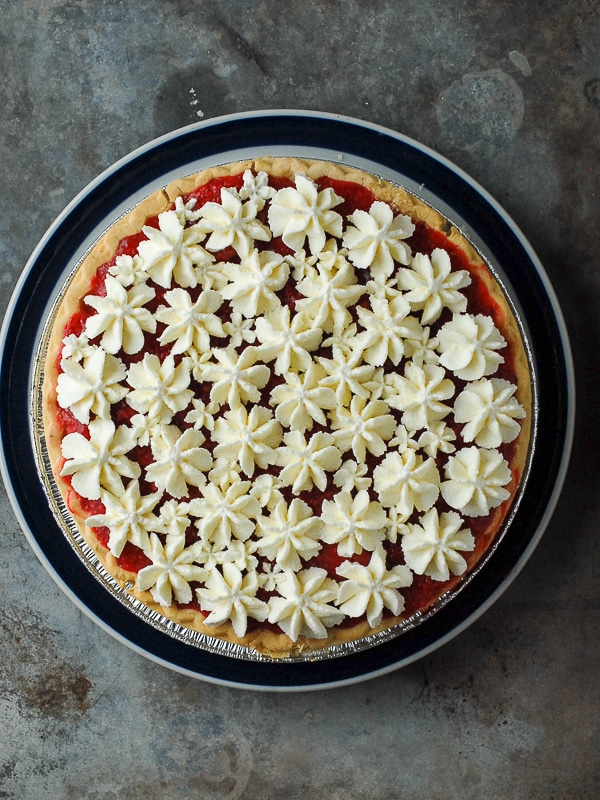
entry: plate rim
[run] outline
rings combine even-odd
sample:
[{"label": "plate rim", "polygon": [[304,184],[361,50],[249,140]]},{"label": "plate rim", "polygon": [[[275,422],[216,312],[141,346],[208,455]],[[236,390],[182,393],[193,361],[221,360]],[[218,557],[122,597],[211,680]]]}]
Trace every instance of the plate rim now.
[{"label": "plate rim", "polygon": [[556,294],[540,260],[521,230],[493,196],[461,168],[431,148],[405,135],[380,125],[344,115],[294,109],[273,109],[229,114],[194,123],[164,134],[143,144],[110,165],[81,189],[52,222],[32,252],[16,284],[8,304],[0,333],[0,350],[1,362],[0,383],[4,383],[5,363],[5,347],[16,307],[25,286],[52,238],[75,210],[97,189],[138,159],[168,143],[229,123],[239,124],[251,119],[261,121],[278,117],[293,117],[309,121],[316,120],[342,124],[381,135],[411,148],[423,157],[444,166],[465,183],[487,203],[513,233],[540,279],[559,332],[560,348],[565,376],[566,408],[565,427],[558,467],[550,498],[535,531],[511,570],[488,597],[459,624],[410,656],[378,668],[367,669],[357,675],[330,680],[289,685],[267,683],[262,685],[225,679],[186,668],[144,648],[121,634],[90,608],[85,603],[60,575],[37,540],[17,497],[8,466],[5,448],[4,425],[0,424],[0,469],[13,510],[36,556],[65,593],[85,614],[108,633],[144,656],[176,671],[213,683],[247,689],[280,691],[321,689],[347,685],[382,675],[408,665],[442,646],[468,627],[494,604],[521,571],[537,546],[556,507],[565,479],[572,447],[575,419],[575,384],[573,363],[568,334]]}]

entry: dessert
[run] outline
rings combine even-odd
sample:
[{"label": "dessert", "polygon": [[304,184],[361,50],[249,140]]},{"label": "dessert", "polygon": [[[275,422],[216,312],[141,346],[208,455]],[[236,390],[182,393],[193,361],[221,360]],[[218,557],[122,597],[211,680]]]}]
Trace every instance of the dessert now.
[{"label": "dessert", "polygon": [[45,443],[56,483],[84,539],[117,582],[149,608],[184,627],[276,658],[364,639],[426,609],[465,580],[494,543],[516,499],[528,456],[532,410],[530,370],[518,322],[499,283],[471,244],[435,210],[405,190],[368,173],[339,164],[287,158],[263,158],[211,168],[175,182],[144,201],[112,226],[88,252],[67,284],[49,328],[42,397]]}]

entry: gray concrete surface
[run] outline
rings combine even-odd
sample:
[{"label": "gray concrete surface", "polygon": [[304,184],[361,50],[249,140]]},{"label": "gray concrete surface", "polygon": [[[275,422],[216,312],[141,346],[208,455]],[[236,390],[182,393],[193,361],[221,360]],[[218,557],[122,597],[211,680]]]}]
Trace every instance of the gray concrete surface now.
[{"label": "gray concrete surface", "polygon": [[4,492],[0,496],[0,799],[175,800],[186,798],[270,800],[508,799],[593,800],[600,796],[599,731],[599,442],[597,412],[600,287],[599,282],[600,8],[596,0],[542,0],[538,4],[481,0],[296,0],[163,1],[0,0],[0,311],[38,239],[69,200],[103,169],[144,142],[178,127],[228,112],[277,107],[316,109],[360,117],[408,134],[452,159],[482,183],[508,210],[537,250],[556,288],[572,339],[579,392],[578,422],[572,461],[564,492],[543,540],[521,574],[499,601],[464,633],[439,650],[407,668],[358,685],[316,693],[275,694],[224,688],[184,677],[144,659],[99,629],[61,593],[27,544]]}]

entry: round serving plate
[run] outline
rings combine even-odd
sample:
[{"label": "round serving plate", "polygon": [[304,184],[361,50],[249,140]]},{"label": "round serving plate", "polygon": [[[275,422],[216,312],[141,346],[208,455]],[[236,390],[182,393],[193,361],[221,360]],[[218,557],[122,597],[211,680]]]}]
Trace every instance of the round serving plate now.
[{"label": "round serving plate", "polygon": [[[179,672],[220,684],[263,690],[303,690],[339,686],[383,674],[418,659],[460,633],[498,598],[524,565],[545,530],[562,486],[571,446],[574,408],[573,375],[569,345],[560,310],[547,276],[528,242],[503,209],[470,177],[433,151],[392,131],[354,119],[314,112],[272,111],[231,115],[186,127],[143,146],[105,171],[71,202],[45,234],[24,269],[7,310],[1,336],[0,401],[1,468],[11,503],[28,540],[45,567],[70,598],[102,628],[143,655]],[[401,626],[394,634],[372,640],[366,648],[349,648],[325,658],[284,661],[248,658],[242,653],[191,641],[106,586],[106,575],[91,575],[89,554],[78,552],[80,545],[63,534],[68,521],[58,516],[40,456],[35,401],[39,370],[38,355],[48,319],[67,278],[90,247],[106,229],[143,198],[177,178],[217,164],[261,156],[293,156],[334,161],[369,171],[408,189],[446,216],[469,238],[498,275],[524,328],[534,379],[535,443],[529,462],[529,473],[510,522],[491,554],[453,597],[415,625]]]}]

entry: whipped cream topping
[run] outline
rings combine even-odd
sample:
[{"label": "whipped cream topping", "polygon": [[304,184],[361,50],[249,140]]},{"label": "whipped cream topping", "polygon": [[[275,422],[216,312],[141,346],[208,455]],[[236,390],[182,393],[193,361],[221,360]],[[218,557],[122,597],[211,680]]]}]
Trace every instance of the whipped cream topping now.
[{"label": "whipped cream topping", "polygon": [[464,522],[456,512],[444,512],[439,516],[437,509],[433,508],[420,517],[419,523],[406,524],[406,532],[402,537],[402,546],[407,565],[417,574],[426,575],[437,581],[447,581],[451,575],[461,575],[467,568],[467,563],[461,553],[472,551],[475,546],[475,540],[471,533],[462,527]]},{"label": "whipped cream topping", "polygon": [[[108,528],[108,549],[117,560],[126,545],[141,550],[150,563],[138,571],[137,586],[165,610],[174,604],[199,606],[209,630],[229,623],[239,638],[266,620],[296,642],[302,637],[321,639],[345,618],[364,619],[375,629],[386,616],[403,614],[406,592],[423,575],[441,583],[468,570],[476,539],[469,519],[489,514],[509,498],[513,479],[505,447],[518,437],[525,414],[516,385],[497,374],[511,349],[491,318],[478,312],[465,293],[474,278],[468,270],[457,269],[448,250],[412,253],[413,221],[377,199],[367,210],[340,213],[347,201],[334,190],[298,173],[293,185],[273,187],[268,174],[245,171],[235,187],[221,188],[219,202],[181,197],[151,225],[146,225],[136,253],[116,256],[108,268],[103,289],[84,298],[84,330],[64,336],[57,387],[58,404],[79,426],[63,435],[61,474],[81,497],[99,503],[102,509],[86,519],[90,528]],[[400,544],[405,563],[397,563]]]}]

